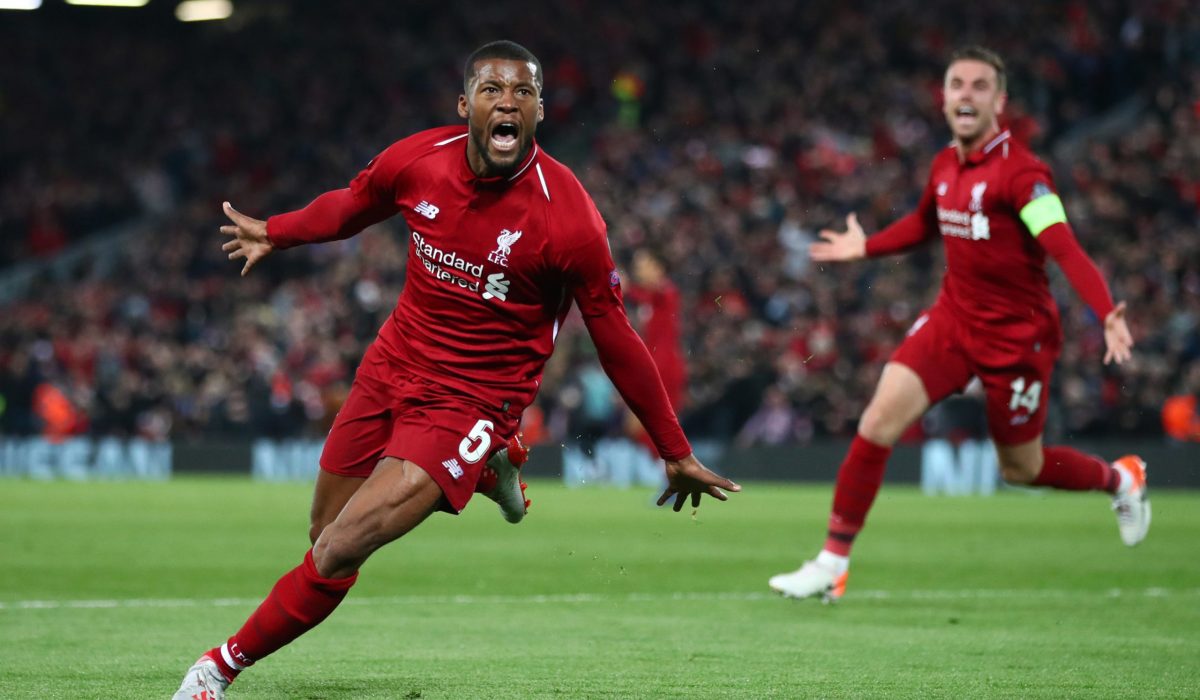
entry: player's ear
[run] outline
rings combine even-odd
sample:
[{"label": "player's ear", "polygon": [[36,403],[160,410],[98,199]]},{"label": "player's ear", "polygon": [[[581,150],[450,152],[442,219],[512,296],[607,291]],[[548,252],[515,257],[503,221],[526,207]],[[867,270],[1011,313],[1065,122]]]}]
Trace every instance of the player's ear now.
[{"label": "player's ear", "polygon": [[544,105],[543,101],[539,96],[538,103],[537,122],[541,123],[540,122],[544,120]]},{"label": "player's ear", "polygon": [[1007,102],[1007,98],[1008,96],[1006,92],[1000,92],[997,96],[995,106],[995,112],[997,116],[1002,115]]},{"label": "player's ear", "polygon": [[457,110],[459,116],[465,119],[469,117],[469,107],[466,95],[460,94],[458,99]]}]

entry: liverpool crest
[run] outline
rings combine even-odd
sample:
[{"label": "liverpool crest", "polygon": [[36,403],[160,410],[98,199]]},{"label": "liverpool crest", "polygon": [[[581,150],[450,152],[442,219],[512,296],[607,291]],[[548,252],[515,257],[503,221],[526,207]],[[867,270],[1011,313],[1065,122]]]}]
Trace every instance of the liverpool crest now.
[{"label": "liverpool crest", "polygon": [[511,247],[522,237],[522,231],[510,231],[507,229],[503,229],[497,239],[497,247],[488,256],[489,261],[506,268],[508,265],[507,259],[511,252]]}]

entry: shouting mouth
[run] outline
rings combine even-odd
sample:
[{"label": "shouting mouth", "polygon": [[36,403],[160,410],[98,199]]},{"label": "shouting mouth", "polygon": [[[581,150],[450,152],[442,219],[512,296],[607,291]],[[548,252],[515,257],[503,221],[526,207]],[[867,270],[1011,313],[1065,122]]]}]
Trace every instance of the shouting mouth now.
[{"label": "shouting mouth", "polygon": [[962,105],[955,109],[954,113],[956,122],[964,124],[973,123],[978,120],[978,110],[972,106],[966,105]]},{"label": "shouting mouth", "polygon": [[518,146],[520,129],[517,123],[512,121],[504,121],[498,123],[494,126],[489,140],[492,147],[497,151],[503,153],[507,153],[514,152]]}]

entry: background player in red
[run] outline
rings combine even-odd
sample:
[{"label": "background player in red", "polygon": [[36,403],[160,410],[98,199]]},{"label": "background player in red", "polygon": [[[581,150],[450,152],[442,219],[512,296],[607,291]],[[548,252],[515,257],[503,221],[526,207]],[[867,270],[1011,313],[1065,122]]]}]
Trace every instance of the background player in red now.
[{"label": "background player in red", "polygon": [[824,231],[809,252],[817,262],[840,262],[901,252],[941,234],[946,256],[946,274],[936,303],[913,324],[906,339],[887,363],[838,475],[826,543],[818,556],[795,571],[771,577],[768,585],[785,596],[839,598],[846,588],[850,550],[881,485],[886,461],[895,442],[931,405],[960,390],[976,375],[984,383],[989,430],[996,445],[1001,474],[1007,482],[1072,490],[1100,490],[1112,494],[1122,540],[1132,547],[1144,538],[1150,523],[1150,507],[1146,495],[1144,462],[1134,455],[1110,463],[1070,448],[1042,445],[1049,380],[1061,343],[1061,327],[1044,268],[1046,253],[1055,259],[1078,294],[1104,323],[1105,362],[1123,362],[1131,357],[1132,338],[1126,323],[1124,303],[1114,306],[1102,276],[1075,239],[1047,167],[998,126],[1006,101],[1005,68],[998,55],[974,46],[954,54],[945,74],[943,110],[954,141],[935,158],[918,209],[868,239],[852,213],[845,232]]},{"label": "background player in red", "polygon": [[[650,352],[668,395],[672,408],[677,412],[683,410],[687,397],[687,366],[682,350],[682,332],[680,322],[680,293],[667,274],[664,264],[657,254],[643,247],[634,253],[631,268],[632,283],[626,292],[626,298],[631,304],[640,334]],[[654,444],[635,416],[629,415],[625,429],[631,437],[652,450]]]},{"label": "background player in red", "polygon": [[[205,653],[187,673],[175,698],[217,700],[240,671],[297,638],[332,613],[354,583],[360,567],[373,551],[410,531],[438,509],[461,512],[477,488],[489,457],[515,434],[522,411],[532,400],[562,321],[573,302],[578,305],[606,373],[646,428],[665,463],[667,486],[658,505],[674,496],[676,512],[690,495],[694,507],[705,493],[721,500],[741,487],[707,470],[691,452],[651,358],[626,317],[602,218],[573,173],[539,149],[533,135],[543,116],[541,65],[527,49],[507,41],[485,44],[467,60],[458,112],[468,125],[427,130],[391,145],[344,189],[324,193],[304,209],[259,221],[224,207],[233,224],[221,229],[234,238],[225,245],[231,259],[245,259],[242,275],[276,248],[344,238],[399,212],[411,230],[406,282],[397,306],[362,359],[349,395],[327,438],[314,497],[311,534],[315,542],[299,566],[284,575],[244,625],[224,643]],[[525,502],[514,476],[495,497],[511,521],[524,513]]]}]

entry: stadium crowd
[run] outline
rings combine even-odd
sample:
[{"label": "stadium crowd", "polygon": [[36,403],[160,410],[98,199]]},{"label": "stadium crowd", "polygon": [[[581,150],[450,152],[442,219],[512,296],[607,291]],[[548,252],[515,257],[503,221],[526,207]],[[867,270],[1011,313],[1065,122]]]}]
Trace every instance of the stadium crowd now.
[{"label": "stadium crowd", "polygon": [[[955,45],[983,42],[1010,60],[1009,127],[1052,164],[1076,232],[1130,312],[1138,362],[1120,369],[1102,367],[1102,327],[1060,277],[1053,277],[1067,337],[1054,388],[1052,430],[1068,434],[1163,434],[1158,411],[1200,356],[1200,17],[1181,0],[975,4],[970,12],[949,1],[745,3],[532,2],[517,25],[504,8],[454,0],[423,9],[347,2],[319,7],[247,4],[239,21],[206,27],[116,24],[103,30],[58,16],[0,23],[0,40],[18,60],[1,62],[0,266],[46,258],[120,220],[152,221],[104,275],[84,263],[67,281],[45,274],[20,296],[0,304],[0,433],[141,435],[150,438],[323,435],[352,378],[355,364],[403,287],[406,241],[398,218],[347,241],[273,255],[245,279],[220,251],[221,200],[257,217],[292,209],[345,182],[388,143],[421,128],[458,121],[453,111],[463,55],[484,40],[514,38],[538,53],[546,69],[546,114],[538,136],[549,152],[573,167],[605,216],[627,288],[640,286],[629,270],[635,250],[652,251],[680,295],[679,332],[688,381],[680,410],[690,434],[755,443],[850,435],[884,361],[941,283],[938,248],[836,270],[809,264],[806,248],[821,227],[840,228],[845,213],[856,209],[870,233],[914,206],[933,154],[948,141],[938,102],[944,58]],[[539,440],[626,429],[615,395],[597,376],[581,323],[567,326],[525,429]],[[634,292],[634,322],[657,322]]]}]

